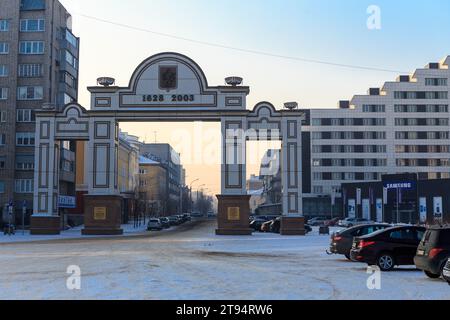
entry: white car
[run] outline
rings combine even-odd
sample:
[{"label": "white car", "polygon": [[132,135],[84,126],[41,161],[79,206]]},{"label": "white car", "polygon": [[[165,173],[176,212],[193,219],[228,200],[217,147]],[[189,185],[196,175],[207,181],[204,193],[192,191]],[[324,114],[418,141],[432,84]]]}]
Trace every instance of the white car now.
[{"label": "white car", "polygon": [[338,226],[348,228],[359,225],[361,225],[373,223],[373,221],[370,221],[366,219],[360,218],[347,218],[343,220],[341,220],[339,221]]},{"label": "white car", "polygon": [[158,219],[153,218],[152,220],[151,218],[148,224],[147,229],[149,231],[154,230],[161,231],[163,228],[163,226],[160,220]]}]

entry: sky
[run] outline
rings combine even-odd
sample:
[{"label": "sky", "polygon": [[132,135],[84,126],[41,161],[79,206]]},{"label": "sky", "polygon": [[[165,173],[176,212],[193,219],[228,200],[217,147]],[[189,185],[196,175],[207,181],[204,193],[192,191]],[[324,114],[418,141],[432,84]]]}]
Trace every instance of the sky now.
[{"label": "sky", "polygon": [[[431,62],[438,61],[450,53],[450,0],[413,1],[407,0],[251,0],[244,1],[236,0],[218,1],[198,0],[60,0],[73,16],[73,32],[81,38],[79,102],[89,109],[89,96],[86,87],[95,84],[99,76],[115,77],[117,85],[126,86],[134,70],[144,59],[159,52],[173,51],[188,55],[202,67],[210,85],[223,85],[225,77],[232,75],[241,76],[251,90],[248,100],[249,109],[260,101],[270,101],[278,108],[288,101],[297,101],[301,107],[335,108],[339,100],[349,99],[356,94],[364,94],[369,87],[379,87],[386,81],[391,81],[402,73],[409,73]],[[192,124],[148,124],[122,124],[122,129],[152,141],[157,130],[157,142],[173,142],[173,128],[194,129]],[[201,182],[209,186],[212,194],[219,191],[220,177],[219,166],[187,166],[188,182],[201,176]],[[370,5],[379,6],[381,29],[368,29],[367,24],[370,14],[366,11]],[[382,71],[343,67],[307,62],[302,59],[388,70]],[[197,40],[193,42],[155,34],[162,33]],[[206,130],[219,130],[218,124],[204,124]],[[111,21],[118,24],[105,23],[85,16]],[[248,169],[249,173],[257,173],[257,165]],[[245,52],[245,50],[264,52],[268,55]],[[126,28],[117,24],[127,25],[141,30]],[[292,57],[300,59],[287,59],[278,56]],[[239,48],[244,50],[235,50],[223,47]],[[222,47],[203,44],[215,44]]]}]

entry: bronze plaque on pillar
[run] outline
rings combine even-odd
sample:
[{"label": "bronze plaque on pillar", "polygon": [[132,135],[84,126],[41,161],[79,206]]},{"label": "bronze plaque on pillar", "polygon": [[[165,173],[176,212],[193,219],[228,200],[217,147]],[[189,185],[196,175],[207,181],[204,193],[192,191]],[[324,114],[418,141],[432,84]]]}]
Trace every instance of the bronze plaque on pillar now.
[{"label": "bronze plaque on pillar", "polygon": [[101,221],[106,220],[107,208],[105,207],[94,207],[94,220]]},{"label": "bronze plaque on pillar", "polygon": [[228,220],[233,221],[239,221],[240,219],[240,207],[228,207],[227,213],[228,217]]}]

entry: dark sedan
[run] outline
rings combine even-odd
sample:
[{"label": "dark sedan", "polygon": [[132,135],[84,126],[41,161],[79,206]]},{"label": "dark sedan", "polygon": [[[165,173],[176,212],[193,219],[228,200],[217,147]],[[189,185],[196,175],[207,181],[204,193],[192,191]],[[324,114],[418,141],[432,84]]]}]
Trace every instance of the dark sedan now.
[{"label": "dark sedan", "polygon": [[330,253],[343,255],[350,260],[350,254],[352,247],[354,238],[363,236],[368,235],[377,231],[386,229],[392,226],[388,224],[372,224],[370,225],[364,225],[352,227],[339,232],[334,233],[331,237]]},{"label": "dark sedan", "polygon": [[404,265],[414,265],[414,258],[419,244],[423,237],[426,230],[424,227],[410,226],[398,226],[383,230],[364,236],[355,238],[351,252],[351,258],[353,261],[364,262],[370,265],[377,265],[383,271],[389,271],[393,270],[395,266]]}]

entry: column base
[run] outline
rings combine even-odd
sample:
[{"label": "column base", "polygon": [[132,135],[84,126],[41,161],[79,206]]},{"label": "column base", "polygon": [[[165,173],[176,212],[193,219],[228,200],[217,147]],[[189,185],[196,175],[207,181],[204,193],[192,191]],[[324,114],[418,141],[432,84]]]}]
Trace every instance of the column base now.
[{"label": "column base", "polygon": [[246,195],[218,195],[218,217],[217,215],[218,223],[218,227],[216,231],[216,235],[235,236],[245,236],[252,235],[253,230],[249,227],[250,205],[249,206],[250,196]]},{"label": "column base", "polygon": [[283,216],[281,221],[280,234],[284,236],[304,236],[306,235],[305,224],[305,218],[303,217],[295,217]]},{"label": "column base", "polygon": [[84,202],[85,206],[84,215],[84,223],[85,227],[82,231],[82,235],[123,235],[123,229],[121,228],[122,214],[122,197],[114,195],[112,196],[104,196],[84,195]]},{"label": "column base", "polygon": [[58,216],[31,216],[30,223],[30,235],[60,235],[61,229],[61,218]]}]

